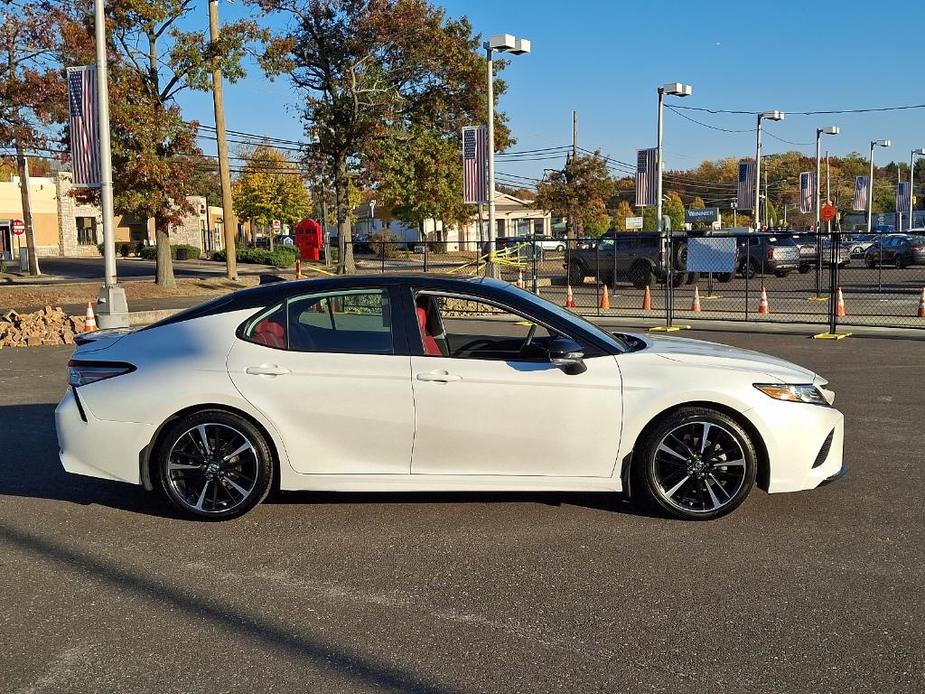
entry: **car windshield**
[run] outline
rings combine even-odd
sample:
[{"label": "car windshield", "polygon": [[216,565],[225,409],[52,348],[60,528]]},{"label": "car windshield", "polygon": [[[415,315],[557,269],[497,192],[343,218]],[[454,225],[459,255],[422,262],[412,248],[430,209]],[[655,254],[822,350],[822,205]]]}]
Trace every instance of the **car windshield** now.
[{"label": "car windshield", "polygon": [[522,298],[536,306],[552,313],[572,323],[579,324],[581,328],[622,352],[627,351],[627,345],[623,342],[582,317],[528,291],[512,286],[505,291],[515,292]]}]

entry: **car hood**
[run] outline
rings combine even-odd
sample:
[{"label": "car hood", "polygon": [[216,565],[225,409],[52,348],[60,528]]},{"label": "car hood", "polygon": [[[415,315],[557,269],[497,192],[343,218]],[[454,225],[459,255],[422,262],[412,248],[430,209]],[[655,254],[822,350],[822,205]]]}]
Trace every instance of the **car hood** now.
[{"label": "car hood", "polygon": [[755,351],[737,348],[717,343],[693,339],[673,337],[653,337],[647,335],[638,337],[649,345],[643,352],[657,355],[665,359],[689,365],[754,372],[764,374],[775,380],[786,383],[815,383],[820,386],[826,382],[811,371],[786,360]]}]

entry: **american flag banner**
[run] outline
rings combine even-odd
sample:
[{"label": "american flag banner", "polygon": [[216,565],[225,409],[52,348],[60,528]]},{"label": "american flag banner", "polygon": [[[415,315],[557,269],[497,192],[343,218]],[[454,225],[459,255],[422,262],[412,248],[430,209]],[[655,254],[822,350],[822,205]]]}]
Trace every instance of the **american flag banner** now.
[{"label": "american flag banner", "polygon": [[815,172],[800,172],[800,213],[808,213],[813,211],[815,207],[815,196],[816,192],[815,185]]},{"label": "american flag banner", "polygon": [[897,182],[896,195],[896,209],[901,212],[908,211],[910,204],[911,187],[909,182],[904,181],[902,182]]},{"label": "american flag banner", "polygon": [[755,161],[743,160],[739,162],[738,169],[737,206],[737,210],[750,210],[754,209],[755,197],[754,185],[755,181]]},{"label": "american flag banner", "polygon": [[71,156],[73,173],[73,185],[80,187],[100,187],[100,166],[96,68],[92,66],[67,68],[67,78]]},{"label": "american flag banner", "polygon": [[488,147],[486,126],[464,126],[462,133],[463,165],[463,191],[464,203],[471,204],[488,203],[487,167]]},{"label": "american flag banner", "polygon": [[853,202],[853,211],[866,211],[867,209],[869,178],[868,176],[857,176],[855,186]]},{"label": "american flag banner", "polygon": [[635,206],[648,206],[657,205],[657,148],[637,150],[636,193]]}]

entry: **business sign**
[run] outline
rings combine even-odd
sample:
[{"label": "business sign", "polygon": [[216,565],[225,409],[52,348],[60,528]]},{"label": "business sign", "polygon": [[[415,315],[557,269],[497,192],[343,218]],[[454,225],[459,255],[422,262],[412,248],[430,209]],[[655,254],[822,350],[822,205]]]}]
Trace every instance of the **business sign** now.
[{"label": "business sign", "polygon": [[627,230],[641,230],[643,227],[643,217],[639,216],[633,217],[627,217],[625,221],[625,225]]},{"label": "business sign", "polygon": [[11,227],[14,235],[20,235],[24,234],[25,230],[25,226],[23,221],[16,219],[17,220],[12,220]]},{"label": "business sign", "polygon": [[728,273],[734,271],[736,255],[736,237],[688,237],[687,256],[686,268],[687,272],[715,273]]},{"label": "business sign", "polygon": [[280,220],[276,219],[272,220],[272,228],[274,232],[275,233],[279,233],[281,229],[281,224]]},{"label": "business sign", "polygon": [[690,209],[685,211],[685,221],[688,223],[701,223],[710,224],[721,219],[719,208],[712,208]]}]

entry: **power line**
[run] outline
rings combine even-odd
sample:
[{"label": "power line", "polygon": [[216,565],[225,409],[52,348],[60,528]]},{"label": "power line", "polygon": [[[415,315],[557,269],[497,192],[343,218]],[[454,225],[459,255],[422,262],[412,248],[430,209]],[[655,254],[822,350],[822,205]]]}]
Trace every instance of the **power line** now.
[{"label": "power line", "polygon": [[[788,115],[829,115],[857,113],[886,112],[925,109],[925,104],[880,107],[823,110],[797,111],[784,111]],[[753,111],[677,105],[670,108],[711,113],[716,114],[758,115],[764,111]]]},{"label": "power line", "polygon": [[730,129],[712,125],[699,121],[685,114],[672,105],[666,105],[666,108],[674,112],[679,116],[687,120],[703,127],[718,131],[738,134],[754,132],[754,128],[744,129]]}]

